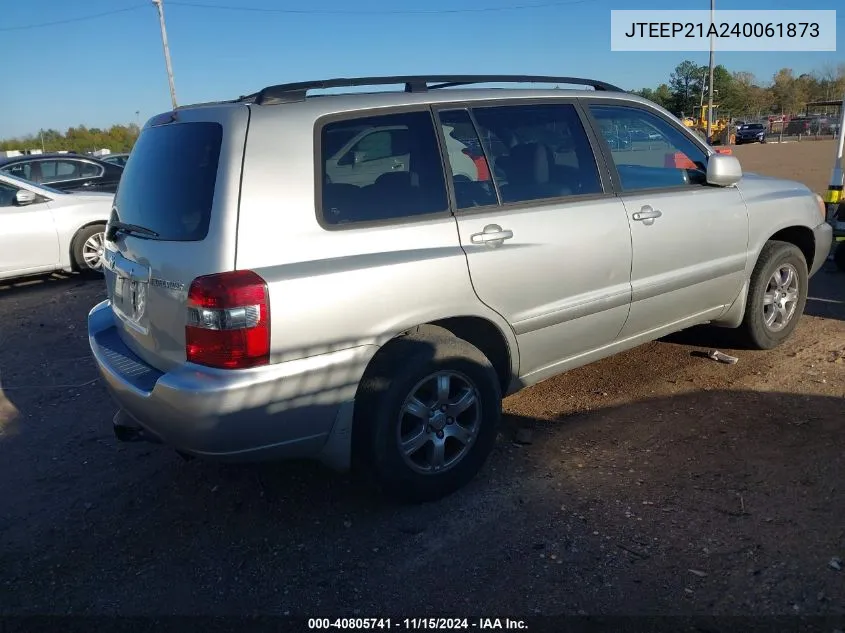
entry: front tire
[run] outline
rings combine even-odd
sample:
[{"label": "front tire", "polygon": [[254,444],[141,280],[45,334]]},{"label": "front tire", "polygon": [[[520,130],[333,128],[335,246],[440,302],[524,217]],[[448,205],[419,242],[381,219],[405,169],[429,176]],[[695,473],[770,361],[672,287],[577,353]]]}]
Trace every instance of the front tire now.
[{"label": "front tire", "polygon": [[78,232],[73,241],[72,249],[73,263],[78,271],[90,273],[102,271],[103,257],[105,242],[105,225],[93,225],[84,228]]},{"label": "front tire", "polygon": [[752,275],[744,319],[740,329],[749,346],[756,349],[767,350],[778,346],[793,333],[804,310],[807,298],[808,286],[807,264],[802,252],[794,244],[778,241],[769,241],[764,245]]},{"label": "front tire", "polygon": [[476,347],[441,328],[426,326],[389,343],[379,353],[367,371],[356,396],[354,459],[371,477],[387,497],[402,502],[421,502],[437,500],[463,487],[477,474],[493,449],[501,413],[501,391],[498,376],[488,358]]}]

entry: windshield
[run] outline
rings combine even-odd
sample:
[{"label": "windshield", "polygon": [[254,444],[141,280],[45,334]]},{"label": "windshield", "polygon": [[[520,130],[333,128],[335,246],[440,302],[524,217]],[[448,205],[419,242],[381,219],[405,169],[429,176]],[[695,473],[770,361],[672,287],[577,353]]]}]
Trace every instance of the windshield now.
[{"label": "windshield", "polygon": [[763,125],[761,124],[750,124],[745,126],[746,129],[754,130],[755,129],[763,129]]},{"label": "windshield", "polygon": [[67,195],[67,192],[61,191],[45,185],[35,183],[5,172],[3,172],[1,176],[11,184],[16,185],[22,185],[26,187],[36,187],[45,191],[58,195]]}]

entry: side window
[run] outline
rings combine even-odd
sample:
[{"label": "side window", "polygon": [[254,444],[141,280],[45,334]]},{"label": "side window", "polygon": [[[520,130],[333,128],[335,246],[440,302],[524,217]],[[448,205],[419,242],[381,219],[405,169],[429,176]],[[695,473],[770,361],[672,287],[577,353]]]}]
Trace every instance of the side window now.
[{"label": "side window", "polygon": [[[386,130],[369,133],[359,140],[349,152],[357,162],[366,162],[388,158],[400,153],[399,147],[394,153],[393,147],[401,144],[400,138],[407,130]],[[394,136],[397,142],[394,144]]]},{"label": "side window", "polygon": [[697,186],[706,183],[707,154],[682,132],[656,114],[638,108],[610,105],[590,105],[590,111],[597,122],[601,134],[608,145],[620,179],[620,185],[623,191],[668,188],[689,185]]},{"label": "side window", "polygon": [[486,157],[482,145],[468,111],[462,109],[443,111],[439,113],[440,124],[443,131],[453,185],[455,190],[456,201],[458,209],[499,204]]},{"label": "side window", "polygon": [[603,192],[594,154],[583,126],[574,105],[569,104],[543,104],[483,107],[472,109],[492,167],[492,172],[498,186],[503,203],[512,203],[579,195],[598,194]]},{"label": "side window", "polygon": [[[334,225],[355,222],[387,220],[446,211],[448,206],[443,170],[434,126],[429,111],[423,111],[352,119],[327,123],[321,130],[322,202],[318,211],[326,224]],[[348,141],[338,149],[338,140],[347,137]]]},{"label": "side window", "polygon": [[0,182],[0,208],[15,206],[15,197],[18,190],[16,187]]},{"label": "side window", "polygon": [[[58,161],[56,164],[56,180],[67,180],[80,177],[80,169],[82,163],[74,161]],[[44,182],[48,182],[45,178]]]},{"label": "side window", "polygon": [[32,172],[32,165],[28,163],[16,163],[3,168],[3,171],[17,177],[27,180],[31,180]]},{"label": "side window", "polygon": [[47,183],[59,180],[57,176],[57,161],[39,161],[39,165],[41,176],[40,182]]},{"label": "side window", "polygon": [[104,168],[100,166],[93,163],[81,162],[79,165],[79,176],[87,178],[90,177],[97,177],[103,174]]}]

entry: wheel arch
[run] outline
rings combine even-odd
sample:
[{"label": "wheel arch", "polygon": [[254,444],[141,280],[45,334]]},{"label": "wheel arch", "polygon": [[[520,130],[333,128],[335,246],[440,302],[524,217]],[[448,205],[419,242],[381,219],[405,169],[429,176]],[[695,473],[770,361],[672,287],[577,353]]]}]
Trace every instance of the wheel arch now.
[{"label": "wheel arch", "polygon": [[66,253],[71,270],[78,271],[79,267],[75,259],[74,252],[80,233],[91,226],[101,226],[105,229],[107,222],[100,220],[91,220],[78,227],[74,232],[72,237],[66,247]]},{"label": "wheel arch", "polygon": [[402,331],[386,340],[375,353],[368,364],[367,369],[385,353],[387,353],[392,342],[413,333],[428,334],[433,337],[437,336],[440,329],[444,330],[456,337],[466,341],[479,349],[491,362],[499,378],[500,385],[503,395],[508,392],[513,380],[518,374],[519,364],[518,349],[515,336],[508,327],[509,337],[500,325],[488,318],[476,315],[464,315],[432,319],[402,329]]},{"label": "wheel arch", "polygon": [[342,472],[349,470],[352,466],[354,446],[361,439],[354,423],[357,394],[362,382],[376,363],[380,363],[389,351],[391,343],[411,334],[423,333],[435,337],[445,331],[474,345],[489,359],[497,374],[503,396],[509,393],[519,370],[519,353],[515,335],[510,327],[483,316],[471,315],[434,318],[411,326],[402,328],[386,338],[370,356],[359,378],[355,400],[341,404],[332,429],[318,459],[329,467]]},{"label": "wheel arch", "polygon": [[749,258],[748,267],[748,274],[738,296],[730,306],[713,324],[719,327],[737,328],[742,324],[746,309],[751,276],[756,267],[765,246],[772,241],[779,241],[789,243],[797,247],[802,253],[809,269],[812,265],[815,254],[815,240],[812,229],[803,225],[788,225],[777,230],[764,240],[757,249],[753,258]]},{"label": "wheel arch", "polygon": [[[781,229],[776,232],[767,239],[763,244],[773,241],[778,241],[790,243],[797,247],[803,253],[808,270],[813,264],[815,253],[815,237],[811,228],[801,225],[793,225]],[[763,249],[761,248],[755,260],[755,265]]]}]

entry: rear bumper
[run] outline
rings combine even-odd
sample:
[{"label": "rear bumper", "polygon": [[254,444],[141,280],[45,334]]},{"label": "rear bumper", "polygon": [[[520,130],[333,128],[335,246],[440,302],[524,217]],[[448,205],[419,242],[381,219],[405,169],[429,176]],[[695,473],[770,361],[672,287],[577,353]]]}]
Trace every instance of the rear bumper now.
[{"label": "rear bumper", "polygon": [[353,401],[359,380],[376,347],[365,345],[253,369],[232,371],[211,369],[187,362],[166,373],[151,367],[134,354],[119,337],[110,304],[105,301],[92,308],[88,318],[88,331],[91,350],[108,389],[124,415],[120,416],[124,424],[134,422],[148,434],[187,454],[229,461],[248,461],[291,458],[319,458],[341,417],[348,418],[349,403]]},{"label": "rear bumper", "polygon": [[833,240],[833,227],[826,222],[819,225],[813,229],[815,244],[815,251],[813,261],[808,274],[812,276],[822,268],[830,253]]}]

